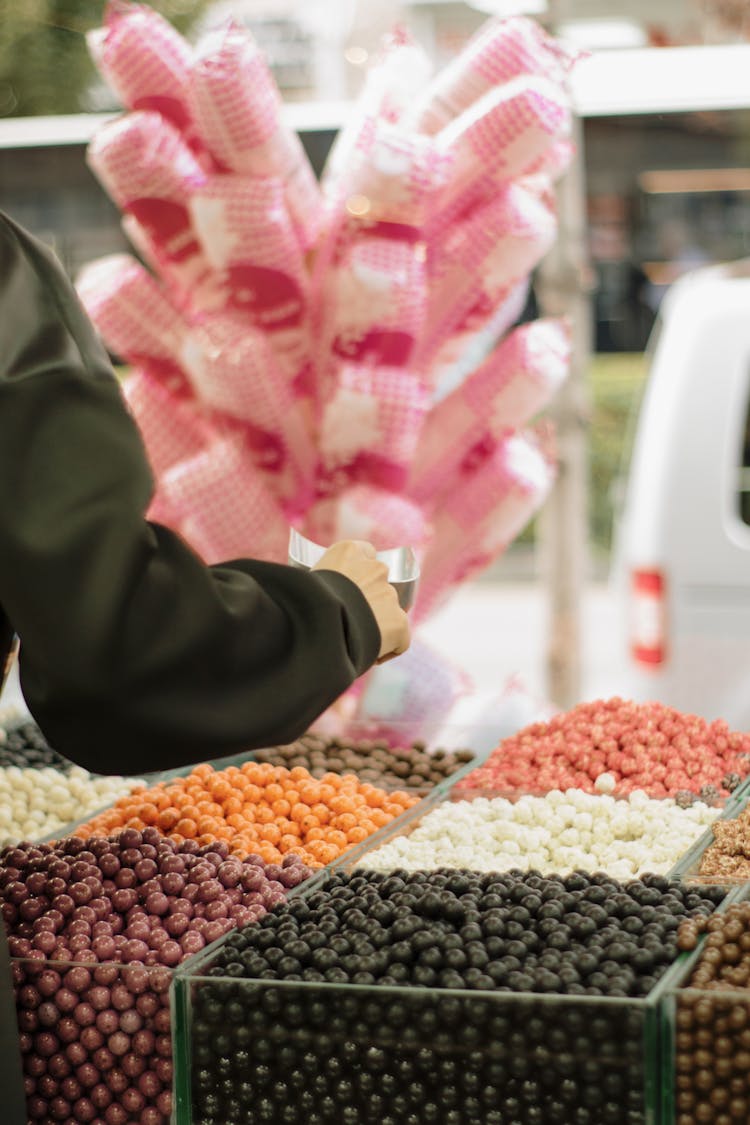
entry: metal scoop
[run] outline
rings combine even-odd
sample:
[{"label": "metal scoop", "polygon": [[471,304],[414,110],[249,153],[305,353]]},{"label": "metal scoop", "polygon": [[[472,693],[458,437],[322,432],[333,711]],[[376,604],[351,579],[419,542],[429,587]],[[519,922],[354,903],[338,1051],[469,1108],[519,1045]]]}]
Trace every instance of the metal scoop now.
[{"label": "metal scoop", "polygon": [[[397,592],[399,603],[403,610],[408,610],[413,603],[418,583],[420,571],[415,553],[411,547],[398,547],[377,552],[376,557],[387,565],[389,582]],[[291,565],[300,569],[309,570],[318,562],[327,549],[303,536],[293,528],[290,533],[288,560]]]}]

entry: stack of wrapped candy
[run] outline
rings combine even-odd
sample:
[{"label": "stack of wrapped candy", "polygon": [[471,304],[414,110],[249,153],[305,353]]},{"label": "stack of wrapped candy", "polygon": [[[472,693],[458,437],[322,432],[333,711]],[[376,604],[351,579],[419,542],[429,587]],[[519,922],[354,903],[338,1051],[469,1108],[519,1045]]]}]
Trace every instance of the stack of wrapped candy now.
[{"label": "stack of wrapped candy", "polygon": [[131,365],[124,391],[142,430],[157,483],[151,515],[178,529],[208,561],[244,554],[285,562],[290,523],[323,545],[346,536],[371,539],[379,549],[412,544],[420,556],[422,580],[413,618],[422,620],[461,582],[487,566],[528,521],[546,497],[555,470],[532,425],[566,375],[570,349],[567,323],[542,318],[513,328],[525,303],[531,273],[555,239],[554,182],[570,160],[569,54],[532,20],[491,18],[449,67],[432,78],[426,55],[403,30],[392,33],[317,182],[297,135],[284,122],[281,100],[265,58],[249,32],[231,23],[190,45],[151,8],[119,1],[107,7],[103,27],[89,38],[94,59],[126,111],[101,129],[88,150],[90,166],[123,213],[123,226],[143,262],[125,253],[94,262],[79,276],[79,292],[109,348]]}]

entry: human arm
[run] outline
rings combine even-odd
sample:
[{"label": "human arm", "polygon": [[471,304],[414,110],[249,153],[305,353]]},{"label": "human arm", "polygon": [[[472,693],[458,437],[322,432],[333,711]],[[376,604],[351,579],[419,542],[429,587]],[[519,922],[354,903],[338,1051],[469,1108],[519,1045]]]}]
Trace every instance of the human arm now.
[{"label": "human arm", "polygon": [[63,753],[95,771],[141,773],[295,737],[380,656],[380,629],[364,594],[350,578],[330,570],[309,573],[245,558],[208,568],[173,531],[145,520],[153,483],[137,427],[127,411],[108,359],[53,255],[9,220],[0,219],[0,602],[21,639],[20,672],[25,701],[51,743]]}]

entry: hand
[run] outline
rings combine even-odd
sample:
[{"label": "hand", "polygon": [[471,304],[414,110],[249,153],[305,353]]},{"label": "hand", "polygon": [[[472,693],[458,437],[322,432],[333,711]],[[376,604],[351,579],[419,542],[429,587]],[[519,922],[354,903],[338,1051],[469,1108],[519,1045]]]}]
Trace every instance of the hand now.
[{"label": "hand", "polygon": [[332,545],[314,566],[313,570],[325,569],[342,573],[359,587],[367,601],[376,619],[381,637],[381,645],[377,663],[381,663],[406,651],[410,642],[410,630],[406,613],[401,609],[395,589],[388,581],[388,567],[376,557],[375,548],[369,542],[357,540],[344,540]]}]

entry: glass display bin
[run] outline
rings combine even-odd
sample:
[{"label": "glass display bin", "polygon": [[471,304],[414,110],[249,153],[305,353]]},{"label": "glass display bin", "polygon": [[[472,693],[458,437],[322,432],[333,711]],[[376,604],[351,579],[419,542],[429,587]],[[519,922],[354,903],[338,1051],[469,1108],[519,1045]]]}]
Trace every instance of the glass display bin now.
[{"label": "glass display bin", "polygon": [[[709,827],[695,842],[674,866],[672,874],[694,882],[718,882],[730,885],[745,883],[744,879],[721,876],[714,877],[702,874],[701,867],[706,852],[715,840],[713,828]],[[717,821],[727,821],[735,818],[746,809],[750,800],[750,783],[746,782],[734,792],[724,806]]]},{"label": "glass display bin", "polygon": [[174,969],[168,967],[11,958],[28,1119],[88,1122],[98,1118],[117,1124],[136,1121],[149,1125],[166,1125],[172,1117],[173,1099],[172,1019],[170,994]]},{"label": "glass display bin", "polygon": [[[437,828],[425,822],[427,817],[437,810],[454,805],[463,813],[465,806],[477,801],[501,799],[513,805],[526,795],[518,791],[468,790],[457,788],[454,782],[437,788],[416,806],[347,853],[333,865],[337,869],[350,871],[356,866],[386,870],[388,866],[412,869],[425,866],[475,866],[479,869],[499,870],[535,868],[545,871],[533,858],[529,861],[528,824],[518,822],[510,832],[499,837],[491,855],[485,854],[479,863],[467,862],[464,849],[457,843],[455,848],[440,835],[435,839]],[[607,863],[598,861],[592,851],[590,862],[571,858],[565,863],[565,848],[556,853],[562,860],[545,869],[563,872],[577,868],[592,871],[609,870]],[[647,866],[642,870],[670,875],[681,874],[685,853],[675,854],[669,860],[664,859],[657,865]],[[704,846],[712,837],[697,825],[695,829],[696,843]],[[638,873],[635,869],[628,871],[624,868],[612,871],[616,878],[633,878]],[[637,851],[638,841],[634,839],[632,848],[624,847],[620,853],[624,859]],[[440,824],[445,831],[450,831],[450,816],[440,816]],[[417,848],[409,847],[408,838],[416,833]],[[735,812],[742,807],[741,803],[732,801],[731,808]],[[722,815],[730,816],[729,805]]]},{"label": "glass display bin", "polygon": [[436,1122],[452,1125],[587,1121],[620,1125],[655,1125],[659,1120],[659,987],[645,999],[604,998],[250,980],[206,976],[210,958],[176,977],[176,1123],[272,1122],[387,1121],[399,1125]]},{"label": "glass display bin", "polygon": [[[661,1016],[662,1118],[664,1125],[719,1124],[750,1121],[750,990],[747,986],[704,988],[690,986],[693,975],[706,950],[706,935],[694,950],[680,955],[669,975],[663,995]],[[746,884],[734,888],[719,908],[722,914],[734,903],[748,902],[750,887]]]},{"label": "glass display bin", "polygon": [[[670,979],[668,968],[643,997],[533,992],[249,978],[224,949],[218,964],[218,950],[208,951],[175,974],[175,1087],[178,1125],[271,1122],[390,1122],[394,1125],[526,1123],[657,1125],[660,1120],[660,1006]],[[315,885],[301,889],[299,899],[326,890],[336,874],[326,871]]]},{"label": "glass display bin", "polygon": [[[396,778],[372,781],[367,776],[361,779],[386,790],[402,789],[415,797],[421,798],[433,792],[444,792],[484,760],[498,742],[496,728],[480,724],[448,724],[432,737],[415,740],[412,726],[391,724],[385,733],[375,721],[349,722],[343,730],[335,734],[314,730],[309,733],[321,741],[329,742],[335,738],[337,745],[331,745],[334,772],[347,772],[359,777],[361,771],[347,764],[348,747],[371,746],[376,749],[387,747],[394,755],[405,755],[415,743],[423,756],[443,756],[472,752],[469,760],[456,761],[454,771],[443,778],[441,770],[436,770],[434,776],[420,779],[420,784],[409,774],[403,780]],[[262,759],[269,751],[247,751],[207,761],[215,771],[242,766],[245,762]],[[144,779],[146,785],[164,784],[189,775],[198,763],[147,775]],[[112,806],[107,805],[67,824],[39,842],[61,839],[75,833],[78,828]]]},{"label": "glass display bin", "polygon": [[[173,1051],[176,1027],[184,1024],[175,1020],[175,967],[86,960],[48,960],[40,956],[10,957],[29,1119],[86,1122],[104,1118],[108,1125],[165,1125],[175,1118],[179,1091],[174,1085]],[[179,967],[186,972],[198,971],[203,958],[196,955],[186,958]],[[206,946],[201,953],[209,958],[223,945],[223,937]],[[288,891],[289,900],[300,893],[305,883]],[[321,881],[321,872],[307,880],[311,887]]]}]

